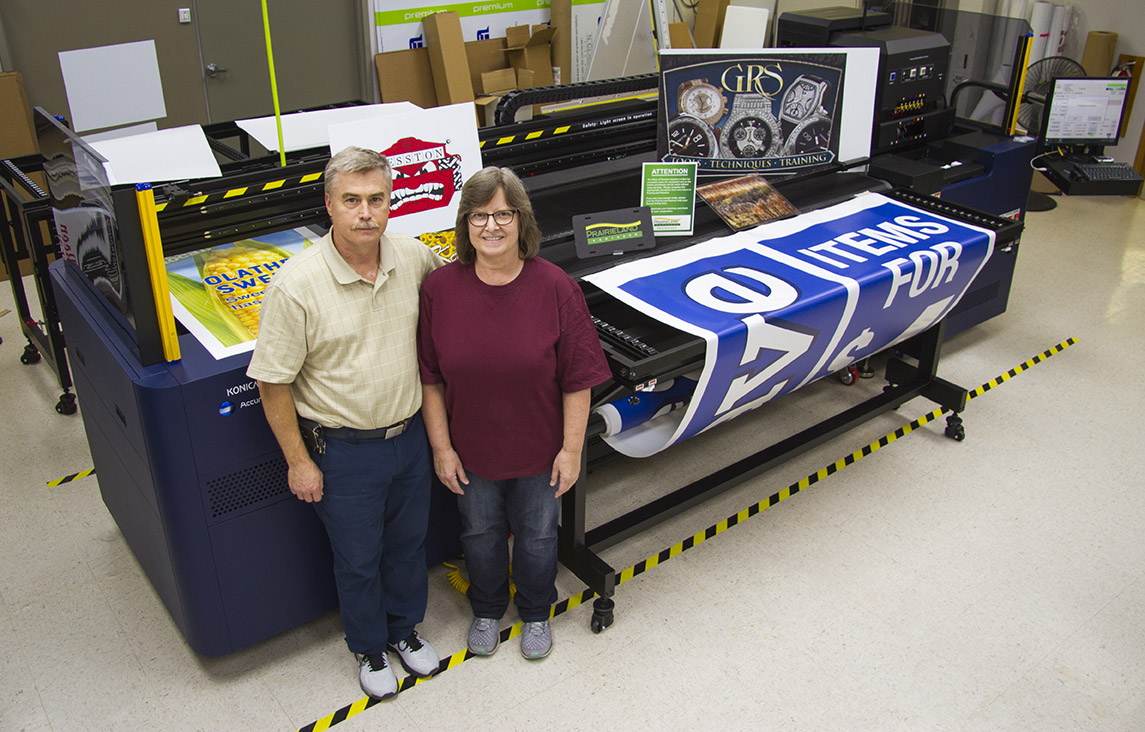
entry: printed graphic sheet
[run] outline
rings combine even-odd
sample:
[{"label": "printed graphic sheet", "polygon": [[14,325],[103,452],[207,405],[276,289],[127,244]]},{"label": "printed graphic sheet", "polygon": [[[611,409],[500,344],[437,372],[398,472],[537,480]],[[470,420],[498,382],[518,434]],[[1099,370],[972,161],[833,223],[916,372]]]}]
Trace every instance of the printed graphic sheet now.
[{"label": "printed graphic sheet", "polygon": [[271,277],[290,257],[321,238],[304,227],[225,244],[168,259],[166,265],[174,315],[216,359],[252,351],[258,331],[261,301]]},{"label": "printed graphic sheet", "polygon": [[332,155],[350,145],[376,150],[387,156],[393,172],[393,186],[389,227],[393,230],[417,235],[424,232],[438,232],[453,228],[463,182],[481,169],[482,161],[473,104],[462,103],[388,116],[383,123],[370,119],[329,126],[330,147]]},{"label": "printed graphic sheet", "polygon": [[704,338],[707,344],[705,363],[687,408],[670,411],[639,427],[605,438],[615,450],[632,457],[646,457],[924,331],[949,314],[993,253],[994,234],[869,192],[835,206],[701,243],[683,250],[624,264],[584,278],[627,304],[678,329]]}]

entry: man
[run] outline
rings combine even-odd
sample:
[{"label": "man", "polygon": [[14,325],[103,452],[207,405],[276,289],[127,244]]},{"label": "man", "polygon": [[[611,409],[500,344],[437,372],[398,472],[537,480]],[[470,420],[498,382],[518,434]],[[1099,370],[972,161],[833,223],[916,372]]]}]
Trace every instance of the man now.
[{"label": "man", "polygon": [[358,660],[360,686],[372,698],[384,698],[397,693],[397,680],[388,663],[386,649],[394,650],[407,672],[427,677],[438,670],[439,656],[414,628],[424,618],[428,581],[423,548],[428,519],[431,462],[419,410],[421,402],[415,343],[420,282],[443,262],[419,241],[407,235],[386,233],[393,177],[385,156],[352,146],[334,155],[325,170],[325,204],[333,224],[330,233],[286,262],[268,285],[261,309],[259,338],[247,373],[258,382],[266,417],[287,461],[289,489],[300,499],[313,504],[330,537],[341,613],[347,644]]}]

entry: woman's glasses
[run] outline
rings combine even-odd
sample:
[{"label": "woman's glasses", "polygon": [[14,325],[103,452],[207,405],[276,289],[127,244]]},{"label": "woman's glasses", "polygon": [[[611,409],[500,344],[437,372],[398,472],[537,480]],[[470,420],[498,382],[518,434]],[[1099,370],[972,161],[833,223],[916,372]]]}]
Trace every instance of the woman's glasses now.
[{"label": "woman's glasses", "polygon": [[503,226],[512,223],[517,213],[517,210],[502,210],[491,213],[481,212],[470,212],[467,216],[467,220],[470,225],[477,227],[484,227],[491,217],[496,224]]}]

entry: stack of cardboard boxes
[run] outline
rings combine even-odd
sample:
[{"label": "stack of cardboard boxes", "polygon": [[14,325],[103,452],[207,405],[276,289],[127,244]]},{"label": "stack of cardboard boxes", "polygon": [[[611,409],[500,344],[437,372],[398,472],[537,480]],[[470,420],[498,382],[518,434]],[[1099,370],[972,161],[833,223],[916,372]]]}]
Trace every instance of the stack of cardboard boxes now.
[{"label": "stack of cardboard boxes", "polygon": [[506,37],[465,42],[462,36],[459,15],[455,12],[442,12],[423,18],[426,47],[380,53],[374,56],[382,102],[408,101],[424,108],[459,103],[474,102],[479,126],[491,125],[497,101],[508,91],[536,86],[549,86],[555,84],[551,47],[561,29],[542,25],[508,27]]}]

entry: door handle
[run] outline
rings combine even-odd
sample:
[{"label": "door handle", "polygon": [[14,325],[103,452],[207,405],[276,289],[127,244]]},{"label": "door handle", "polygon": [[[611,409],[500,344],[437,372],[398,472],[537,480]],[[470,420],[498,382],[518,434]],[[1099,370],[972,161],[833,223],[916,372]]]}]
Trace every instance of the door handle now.
[{"label": "door handle", "polygon": [[227,68],[223,68],[214,63],[209,63],[206,67],[206,73],[208,77],[214,78],[227,72]]}]

